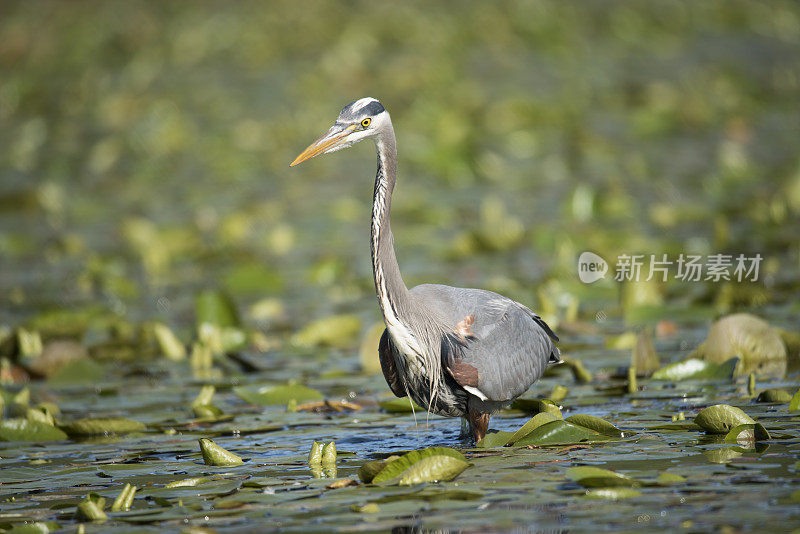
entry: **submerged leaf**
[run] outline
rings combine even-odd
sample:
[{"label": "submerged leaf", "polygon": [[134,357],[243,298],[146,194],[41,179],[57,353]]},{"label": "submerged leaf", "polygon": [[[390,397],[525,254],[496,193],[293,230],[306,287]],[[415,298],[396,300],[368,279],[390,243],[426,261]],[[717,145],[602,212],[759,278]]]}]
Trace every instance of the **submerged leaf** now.
[{"label": "submerged leaf", "polygon": [[620,438],[624,437],[624,433],[617,427],[601,418],[594,416],[582,414],[575,414],[566,418],[565,421],[597,432],[611,437]]},{"label": "submerged leaf", "polygon": [[393,482],[403,485],[408,485],[423,482],[431,482],[452,480],[470,465],[461,453],[453,449],[442,447],[432,447],[424,449],[412,451],[386,465],[373,479],[373,483]]},{"label": "submerged leaf", "polygon": [[744,412],[741,409],[727,405],[714,405],[704,409],[695,417],[694,422],[709,434],[726,434],[733,428],[738,425],[745,424],[755,424],[754,420]]},{"label": "submerged leaf", "polygon": [[143,423],[120,417],[110,417],[106,418],[86,418],[77,420],[67,424],[60,425],[60,428],[70,436],[84,436],[97,435],[122,434],[145,430],[147,427]]},{"label": "submerged leaf", "polygon": [[571,480],[585,487],[597,488],[604,487],[633,487],[639,485],[638,481],[630,477],[613,471],[591,466],[580,466],[567,469],[566,476]]},{"label": "submerged leaf", "polygon": [[658,380],[680,381],[685,380],[731,380],[739,360],[736,356],[720,364],[717,364],[696,358],[692,358],[671,364],[665,366],[653,373],[652,378]]},{"label": "submerged leaf", "polygon": [[323,395],[319,392],[311,388],[297,384],[288,384],[290,385],[268,386],[262,387],[255,391],[245,387],[237,387],[233,388],[233,392],[243,400],[248,403],[262,406],[271,405],[286,405],[292,400],[298,403],[323,399]]},{"label": "submerged leaf", "polygon": [[34,442],[55,441],[59,441],[67,439],[67,435],[61,430],[49,424],[38,421],[32,421],[27,419],[17,418],[0,421],[0,441],[29,441]]},{"label": "submerged leaf", "polygon": [[207,438],[200,438],[199,442],[203,459],[206,465],[219,466],[234,466],[244,464],[243,459],[239,456],[226,450]]}]

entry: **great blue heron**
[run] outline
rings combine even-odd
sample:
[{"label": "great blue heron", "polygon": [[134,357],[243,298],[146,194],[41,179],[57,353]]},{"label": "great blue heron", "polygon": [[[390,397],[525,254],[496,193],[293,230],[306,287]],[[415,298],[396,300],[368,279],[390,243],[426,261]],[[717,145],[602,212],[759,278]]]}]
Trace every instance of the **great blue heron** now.
[{"label": "great blue heron", "polygon": [[379,344],[379,357],[384,376],[393,393],[399,397],[408,396],[431,412],[446,416],[466,418],[473,438],[478,442],[487,432],[490,414],[505,406],[528,389],[543,373],[548,363],[560,361],[556,335],[540,317],[522,304],[488,290],[457,288],[435,284],[423,284],[408,290],[402,279],[395,254],[389,216],[392,194],[396,181],[397,159],[395,134],[389,114],[377,99],[362,98],[344,107],[333,126],[299,155],[290,165],[296,165],[313,157],[349,147],[364,139],[374,138],[378,159],[371,223],[371,254],[376,291],[386,327]]}]

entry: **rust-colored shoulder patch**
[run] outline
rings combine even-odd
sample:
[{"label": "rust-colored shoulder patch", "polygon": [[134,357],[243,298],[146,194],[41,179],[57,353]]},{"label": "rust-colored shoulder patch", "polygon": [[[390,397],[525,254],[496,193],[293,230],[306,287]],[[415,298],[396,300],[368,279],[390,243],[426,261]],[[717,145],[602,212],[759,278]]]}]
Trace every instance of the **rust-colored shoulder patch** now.
[{"label": "rust-colored shoulder patch", "polygon": [[455,332],[462,340],[475,339],[475,336],[472,331],[471,328],[475,321],[474,315],[471,314],[466,316],[456,325]]}]

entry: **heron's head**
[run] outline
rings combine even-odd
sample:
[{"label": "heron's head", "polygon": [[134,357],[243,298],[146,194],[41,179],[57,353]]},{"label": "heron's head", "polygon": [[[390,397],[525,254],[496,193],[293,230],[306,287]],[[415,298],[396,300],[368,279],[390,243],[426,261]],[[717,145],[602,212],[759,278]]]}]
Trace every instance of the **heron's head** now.
[{"label": "heron's head", "polygon": [[293,166],[321,154],[326,154],[349,147],[364,139],[380,135],[386,127],[392,127],[388,113],[380,102],[373,98],[367,97],[352,102],[343,108],[333,126],[322,136],[303,151],[289,166]]}]

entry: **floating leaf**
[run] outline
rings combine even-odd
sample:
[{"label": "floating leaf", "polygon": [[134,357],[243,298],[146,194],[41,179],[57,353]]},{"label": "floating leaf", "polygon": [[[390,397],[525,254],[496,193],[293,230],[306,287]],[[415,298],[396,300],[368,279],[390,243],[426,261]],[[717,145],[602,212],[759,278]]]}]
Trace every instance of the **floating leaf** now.
[{"label": "floating leaf", "polygon": [[736,426],[729,432],[725,435],[725,442],[738,444],[744,446],[752,446],[757,442],[771,439],[769,432],[759,423],[753,424],[741,424]]},{"label": "floating leaf", "polygon": [[589,415],[581,414],[570,415],[564,420],[570,423],[586,428],[607,436],[618,438],[624,437],[624,433],[617,427],[601,418]]},{"label": "floating leaf", "polygon": [[126,483],[112,505],[111,510],[112,512],[129,511],[133,501],[137,488],[136,486]]},{"label": "floating leaf", "polygon": [[205,438],[200,438],[199,442],[203,459],[206,465],[221,466],[234,466],[243,464],[243,459],[239,456],[226,450],[212,441],[211,439]]},{"label": "floating leaf", "polygon": [[351,505],[351,511],[358,513],[375,514],[380,512],[379,504],[375,503],[368,503],[363,505],[359,505],[355,504]]},{"label": "floating leaf", "polygon": [[407,485],[425,482],[447,481],[456,477],[470,465],[461,453],[453,449],[441,447],[434,447],[412,451],[391,462],[373,478],[373,483],[379,483],[393,481],[400,485]]},{"label": "floating leaf", "polygon": [[608,487],[633,487],[640,484],[637,480],[622,474],[609,470],[591,466],[580,466],[567,469],[566,476],[571,480],[585,487],[595,488]]},{"label": "floating leaf", "polygon": [[800,389],[798,389],[798,390],[792,397],[789,403],[789,410],[791,411],[795,411],[800,410]]},{"label": "floating leaf", "polygon": [[720,364],[716,364],[711,362],[695,358],[691,358],[686,360],[667,365],[653,373],[652,378],[658,380],[680,381],[685,380],[731,380],[739,360],[738,358],[732,358]]},{"label": "floating leaf", "polygon": [[4,534],[48,534],[62,529],[59,524],[55,522],[30,522],[32,523],[16,524],[8,530],[4,531]]},{"label": "floating leaf", "polygon": [[772,403],[778,403],[782,404],[791,402],[792,398],[792,394],[787,391],[779,389],[768,389],[761,392],[756,399],[757,402]]},{"label": "floating leaf", "polygon": [[641,492],[633,488],[619,487],[617,488],[603,488],[586,490],[586,498],[616,500],[637,497],[641,495]]},{"label": "floating leaf", "polygon": [[211,403],[216,390],[213,385],[205,385],[201,390],[196,398],[192,402],[191,407],[195,416],[199,418],[207,418],[214,419],[224,414],[221,409]]},{"label": "floating leaf", "polygon": [[29,441],[34,442],[55,441],[59,441],[67,439],[67,434],[51,425],[46,423],[19,418],[0,421],[0,441]]},{"label": "floating leaf", "polygon": [[727,405],[714,405],[704,409],[695,417],[694,422],[709,434],[726,434],[733,428],[738,425],[745,424],[755,424],[754,420],[744,412],[741,409]]},{"label": "floating leaf", "polygon": [[298,403],[323,399],[323,395],[319,392],[311,388],[297,384],[288,384],[290,385],[268,386],[262,387],[255,391],[245,387],[237,387],[233,388],[233,392],[243,400],[248,403],[262,406],[271,405],[286,405],[292,400]]},{"label": "floating leaf", "polygon": [[91,359],[79,359],[70,361],[62,366],[54,373],[47,378],[48,382],[54,384],[75,384],[101,381],[105,373],[105,366]]},{"label": "floating leaf", "polygon": [[77,515],[81,518],[91,521],[101,521],[107,519],[107,516],[104,510],[106,499],[95,493],[90,493],[85,499],[78,504],[77,509]]},{"label": "floating leaf", "polygon": [[394,398],[382,400],[378,403],[381,408],[388,413],[400,414],[401,413],[412,413],[412,411],[425,411],[425,409],[421,407],[408,397],[404,397],[400,398]]},{"label": "floating leaf", "polygon": [[346,348],[354,344],[361,328],[361,321],[356,315],[336,315],[320,319],[308,324],[292,337],[292,343],[300,347],[323,347]]},{"label": "floating leaf", "polygon": [[519,429],[510,436],[506,443],[513,444],[530,434],[535,429],[549,422],[559,420],[559,418],[548,412],[542,412],[537,414],[527,422]]},{"label": "floating leaf", "polygon": [[209,481],[213,479],[207,477],[192,477],[194,478],[183,479],[179,480],[166,484],[165,488],[173,488],[194,487]]},{"label": "floating leaf", "polygon": [[786,347],[777,330],[773,328],[765,321],[755,316],[743,312],[721,318],[710,327],[707,339],[698,346],[693,356],[715,363],[722,363],[734,357],[742,358],[736,370],[737,374],[746,374],[754,371],[760,376],[774,376],[781,377],[785,375],[787,366],[787,352]]},{"label": "floating leaf", "polygon": [[60,425],[60,428],[70,436],[86,436],[97,435],[122,434],[145,430],[146,426],[143,423],[120,417],[110,417],[106,418],[86,418],[77,420],[67,424]]},{"label": "floating leaf", "polygon": [[365,483],[369,483],[373,481],[374,477],[387,465],[400,457],[396,455],[393,455],[383,460],[374,460],[364,463],[359,469],[358,474],[361,481]]},{"label": "floating leaf", "polygon": [[518,446],[529,445],[535,445],[539,446],[548,445],[581,443],[582,442],[608,441],[610,438],[592,430],[574,425],[561,420],[556,420],[544,424],[535,429],[524,438],[514,444]]},{"label": "floating leaf", "polygon": [[544,412],[549,413],[560,419],[563,418],[560,408],[552,400],[546,399],[528,399],[518,398],[513,401],[511,405],[512,409],[520,410],[529,414],[536,414]]},{"label": "floating leaf", "polygon": [[656,483],[661,486],[667,486],[686,482],[686,478],[680,475],[668,472],[663,472],[656,478]]},{"label": "floating leaf", "polygon": [[514,432],[505,431],[489,432],[480,440],[476,443],[476,447],[485,448],[501,447],[507,445],[510,439],[514,434]]}]

